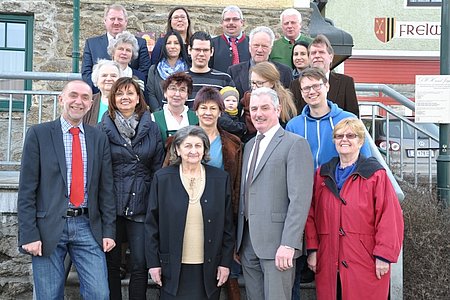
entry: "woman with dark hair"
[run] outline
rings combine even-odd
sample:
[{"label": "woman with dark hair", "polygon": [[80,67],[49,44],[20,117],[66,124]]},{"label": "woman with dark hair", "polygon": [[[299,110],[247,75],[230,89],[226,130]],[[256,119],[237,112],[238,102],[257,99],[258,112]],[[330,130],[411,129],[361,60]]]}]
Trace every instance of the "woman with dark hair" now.
[{"label": "woman with dark hair", "polygon": [[[179,33],[183,41],[185,46],[184,50],[187,58],[188,57],[187,46],[191,37],[193,33],[193,29],[191,25],[191,20],[188,13],[187,9],[181,6],[177,6],[172,9],[169,13],[166,28],[166,32],[175,31]],[[158,38],[152,52],[151,59],[151,65],[156,64],[160,60],[162,51],[164,44],[163,38]]]},{"label": "woman with dark hair", "polygon": [[180,128],[190,125],[195,125],[198,123],[198,119],[195,113],[188,108],[185,104],[188,98],[188,95],[192,93],[193,85],[192,78],[184,72],[179,72],[171,75],[163,82],[164,98],[167,99],[167,103],[163,105],[162,110],[157,111],[152,114],[152,120],[157,123],[160,129],[163,145],[165,145],[166,139],[175,133]]},{"label": "woman with dark hair", "polygon": [[[241,182],[242,152],[242,145],[240,138],[224,130],[220,127],[218,122],[221,114],[225,114],[225,107],[222,96],[217,89],[210,87],[203,87],[197,94],[194,101],[193,107],[199,119],[199,126],[203,128],[207,134],[210,142],[210,155],[211,159],[208,164],[222,169],[228,172],[230,176],[232,201],[233,215],[234,224],[237,225],[237,218],[239,206],[240,186]],[[227,283],[227,289],[229,294],[233,294],[232,290],[239,290],[238,279],[240,270],[238,262],[232,262],[230,278]]]},{"label": "woman with dark hair", "polygon": [[130,251],[130,270],[129,299],[146,299],[146,293],[148,278],[144,248],[144,221],[146,216],[151,183],[154,173],[161,167],[164,155],[163,147],[158,127],[151,119],[138,83],[133,78],[123,77],[117,80],[111,89],[109,100],[108,110],[103,116],[101,122],[98,126],[108,137],[110,144],[112,162],[113,168],[114,192],[117,211],[116,228],[116,247],[111,251],[107,253],[108,276],[111,299],[121,299],[121,281],[120,274],[122,239],[126,233]]},{"label": "woman with dark hair", "polygon": [[300,75],[303,70],[309,67],[310,63],[309,62],[309,50],[308,52],[309,43],[305,41],[301,40],[300,40],[295,43],[293,48],[292,50],[292,54],[291,58],[293,67],[294,65],[293,72],[293,79],[296,80]]},{"label": "woman with dark hair", "polygon": [[161,59],[155,64],[150,67],[146,87],[149,98],[149,105],[152,112],[162,109],[164,99],[164,95],[161,82],[166,79],[171,75],[178,72],[182,72],[188,69],[189,67],[187,62],[188,60],[183,40],[178,32],[171,30],[165,36],[163,40],[165,45],[162,49]]},{"label": "woman with dark hair", "polygon": [[228,173],[208,165],[210,145],[208,136],[203,129],[197,126],[187,126],[177,131],[173,138],[173,142],[170,148],[170,157],[171,165],[156,172],[153,179],[147,216],[145,222],[146,255],[150,276],[155,283],[162,287],[160,300],[172,299],[201,300],[211,299],[219,300],[220,288],[228,279],[234,245],[233,226],[231,208],[230,181]]},{"label": "woman with dark hair", "polygon": [[[209,139],[210,147],[210,158],[207,164],[227,171],[230,175],[231,192],[233,207],[233,214],[236,221],[239,203],[240,186],[242,159],[242,143],[238,137],[222,129],[218,124],[219,116],[223,113],[225,109],[221,94],[217,89],[210,87],[203,87],[197,94],[193,106],[198,118],[198,125],[204,129]],[[167,140],[166,145],[169,150],[173,141],[172,137]],[[168,165],[170,157],[167,154],[163,165]]]}]

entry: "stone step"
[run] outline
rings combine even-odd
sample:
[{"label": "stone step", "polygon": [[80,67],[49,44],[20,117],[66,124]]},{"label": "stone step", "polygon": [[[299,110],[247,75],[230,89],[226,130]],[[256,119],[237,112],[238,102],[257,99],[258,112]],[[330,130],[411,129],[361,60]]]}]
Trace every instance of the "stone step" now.
[{"label": "stone step", "polygon": [[[79,283],[76,271],[71,271],[68,277],[65,290],[65,300],[81,300],[79,293]],[[309,283],[307,284],[301,284],[301,300],[315,300],[315,287],[314,283]],[[159,290],[156,284],[149,278],[147,293],[147,300],[159,300]],[[122,280],[122,299],[128,299],[129,274],[127,274],[126,278]],[[241,294],[241,299],[246,299],[245,286],[242,276],[239,279],[240,290]],[[226,300],[227,298],[225,289],[222,289],[220,297],[220,300]]]}]

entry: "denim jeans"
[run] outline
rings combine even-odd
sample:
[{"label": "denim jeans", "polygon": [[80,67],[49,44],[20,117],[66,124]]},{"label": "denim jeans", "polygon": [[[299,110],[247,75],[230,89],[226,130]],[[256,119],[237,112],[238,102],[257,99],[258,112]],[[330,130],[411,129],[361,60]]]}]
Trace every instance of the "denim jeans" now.
[{"label": "denim jeans", "polygon": [[64,260],[68,252],[77,270],[80,284],[80,293],[83,299],[88,300],[109,299],[109,295],[105,255],[102,249],[93,236],[91,231],[88,217],[85,215],[67,218],[65,226],[61,238],[52,254],[48,257],[33,256],[32,261],[35,295],[36,300],[64,299],[65,272],[64,267]]},{"label": "denim jeans", "polygon": [[129,285],[129,300],[139,300],[146,299],[146,293],[148,282],[148,270],[146,266],[145,254],[144,223],[132,221],[121,216],[117,216],[116,223],[116,247],[106,255],[108,270],[108,277],[111,300],[122,300],[121,291],[120,266],[121,266],[121,250],[125,235],[128,241],[130,252],[130,271],[131,275]]}]

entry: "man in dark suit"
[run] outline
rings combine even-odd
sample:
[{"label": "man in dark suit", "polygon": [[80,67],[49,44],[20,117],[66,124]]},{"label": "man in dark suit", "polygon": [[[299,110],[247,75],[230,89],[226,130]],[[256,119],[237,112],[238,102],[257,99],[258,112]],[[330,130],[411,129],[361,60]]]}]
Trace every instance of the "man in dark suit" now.
[{"label": "man in dark suit", "polygon": [[[242,97],[246,91],[251,89],[249,77],[250,76],[249,71],[252,66],[260,62],[267,61],[269,60],[269,56],[274,42],[275,36],[273,32],[269,27],[264,26],[260,26],[255,28],[251,31],[249,36],[250,42],[249,48],[251,59],[248,61],[237,64],[229,67],[228,72],[231,76],[241,96]],[[277,68],[280,73],[280,80],[284,87],[288,88],[290,83],[292,80],[292,70],[287,66],[283,64],[275,62],[272,62]]]},{"label": "man in dark suit", "polygon": [[109,143],[106,135],[87,125],[82,123],[82,118],[92,105],[92,93],[90,87],[82,80],[68,82],[58,98],[62,113],[59,119],[33,126],[28,130],[23,149],[18,196],[18,243],[20,251],[31,255],[36,299],[64,299],[64,260],[68,252],[75,265],[80,279],[80,292],[83,299],[109,299],[105,254],[115,246],[115,205],[113,193],[113,182]]},{"label": "man in dark suit", "polygon": [[237,232],[237,250],[241,260],[246,287],[247,296],[249,300],[272,299],[283,299],[290,300],[294,281],[295,269],[294,259],[300,255],[302,247],[302,236],[311,201],[313,182],[313,161],[309,145],[304,138],[286,131],[280,126],[279,121],[280,106],[278,97],[275,91],[269,88],[264,87],[252,91],[250,102],[251,119],[257,131],[257,135],[246,144],[243,157],[242,179]]},{"label": "man in dark suit", "polygon": [[[105,28],[107,32],[105,34],[87,39],[85,43],[84,51],[82,59],[82,79],[90,85],[94,93],[98,93],[98,89],[93,84],[91,79],[92,69],[97,62],[98,59],[111,59],[110,55],[108,54],[107,49],[110,40],[115,38],[116,35],[126,30],[127,24],[127,12],[122,5],[114,4],[105,8],[104,19]],[[143,38],[137,37],[139,49],[138,57],[130,63],[130,67],[139,71],[146,75],[150,67],[150,59],[146,42]]]},{"label": "man in dark suit", "polygon": [[[309,59],[312,67],[317,67],[322,69],[326,75],[330,86],[327,95],[327,99],[337,104],[342,109],[359,116],[359,107],[355,89],[354,81],[352,77],[330,71],[330,67],[333,60],[334,52],[330,42],[326,36],[322,35],[319,35],[314,38],[309,47]],[[302,96],[300,89],[300,80],[293,80],[289,87],[294,96],[294,100],[298,109],[298,113],[301,114],[301,111],[306,104]]]},{"label": "man in dark suit", "polygon": [[[210,62],[210,67],[223,72],[227,72],[229,66],[250,60],[249,45],[249,40],[243,31],[244,21],[243,14],[239,7],[232,5],[224,8],[222,15],[222,24],[223,34],[215,37],[212,40],[214,51],[214,55]],[[236,56],[234,52],[238,52]],[[232,49],[236,46],[235,50]]]}]

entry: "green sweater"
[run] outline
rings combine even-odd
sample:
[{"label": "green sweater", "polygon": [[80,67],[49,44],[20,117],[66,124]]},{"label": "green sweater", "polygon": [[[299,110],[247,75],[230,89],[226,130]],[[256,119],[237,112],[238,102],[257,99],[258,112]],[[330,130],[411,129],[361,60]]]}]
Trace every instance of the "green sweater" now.
[{"label": "green sweater", "polygon": [[[275,41],[270,55],[269,58],[271,61],[275,61],[286,65],[292,68],[294,67],[292,63],[292,54],[293,44],[290,44],[288,40],[286,38],[282,37],[281,38]],[[310,37],[303,34],[301,34],[299,38],[296,41],[296,42],[301,40],[306,42],[311,43],[313,39]]]}]

